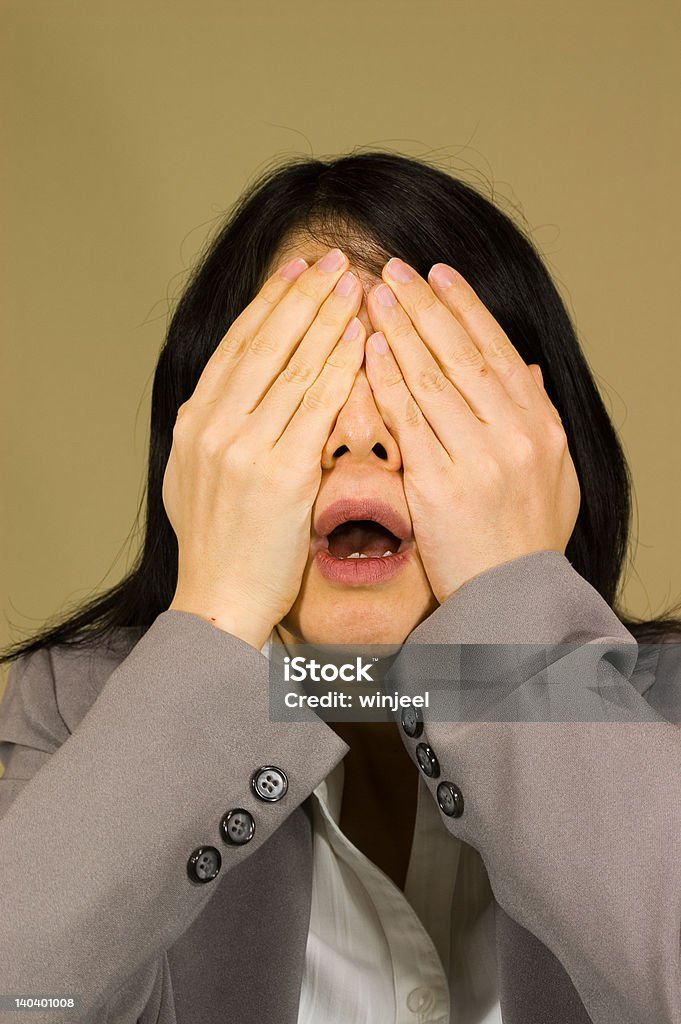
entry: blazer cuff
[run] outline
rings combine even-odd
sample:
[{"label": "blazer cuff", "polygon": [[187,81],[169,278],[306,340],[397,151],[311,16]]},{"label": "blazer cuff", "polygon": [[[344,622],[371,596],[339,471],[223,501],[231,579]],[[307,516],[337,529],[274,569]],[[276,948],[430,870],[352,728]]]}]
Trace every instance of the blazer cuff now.
[{"label": "blazer cuff", "polygon": [[548,550],[532,553],[488,569],[465,583],[412,631],[405,643],[524,643],[531,644],[582,643],[604,636],[636,642],[595,588],[576,572],[566,557],[557,551]]}]

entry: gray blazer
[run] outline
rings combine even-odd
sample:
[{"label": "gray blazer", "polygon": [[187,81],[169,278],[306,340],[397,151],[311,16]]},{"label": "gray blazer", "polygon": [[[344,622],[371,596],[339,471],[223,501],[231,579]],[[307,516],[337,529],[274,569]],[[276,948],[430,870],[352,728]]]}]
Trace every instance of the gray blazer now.
[{"label": "gray blazer", "polygon": [[[310,794],[347,752],[348,746],[321,720],[296,724],[269,721],[267,660],[259,651],[189,612],[165,611],[147,629],[122,629],[111,646],[81,651],[58,647],[23,658],[13,667],[0,709],[0,757],[6,769],[0,784],[0,994],[80,996],[81,1010],[24,1014],[29,1021],[128,1024],[296,1024],[311,900]],[[640,670],[637,644],[596,591],[556,552],[540,552],[503,564],[469,581],[410,634],[410,643],[599,643],[591,661],[565,659],[564,690],[589,685],[595,700],[617,699],[618,722],[434,722],[426,716],[423,736],[439,757],[442,778],[457,783],[466,799],[461,817],[442,816],[442,825],[480,855],[494,893],[501,1006],[504,1024],[677,1024],[681,1019],[679,952],[681,897],[681,739],[675,721],[681,720],[681,677]],[[290,785],[282,800],[259,801],[249,784],[254,770],[265,764],[283,767]],[[247,808],[256,820],[255,837],[244,845],[228,845],[220,836],[219,821],[230,808]],[[191,880],[187,862],[197,847],[218,849],[222,868],[212,881]],[[0,1019],[15,1024],[22,1015],[8,1011]],[[417,740],[402,736],[413,759]],[[434,797],[439,780],[425,779]]]}]

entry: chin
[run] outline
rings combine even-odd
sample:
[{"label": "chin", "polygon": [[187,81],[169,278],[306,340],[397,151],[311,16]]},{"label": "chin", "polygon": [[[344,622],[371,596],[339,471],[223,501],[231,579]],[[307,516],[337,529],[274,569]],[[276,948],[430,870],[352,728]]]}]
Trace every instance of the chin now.
[{"label": "chin", "polygon": [[417,625],[438,605],[432,592],[423,595],[420,602],[416,603],[413,591],[408,597],[400,588],[400,593],[386,594],[352,591],[323,593],[324,588],[315,589],[315,593],[301,593],[288,615],[282,621],[281,625],[299,642],[328,645],[338,644],[365,645],[374,644],[391,645],[398,649]]},{"label": "chin", "polygon": [[[334,645],[350,645],[354,646],[376,645],[389,645],[396,648],[401,646],[411,630],[407,629],[401,630],[393,626],[380,629],[369,624],[360,622],[343,627],[338,621],[331,623],[309,621],[307,626],[293,632],[305,643],[325,646]],[[386,655],[392,652],[384,651]]]}]

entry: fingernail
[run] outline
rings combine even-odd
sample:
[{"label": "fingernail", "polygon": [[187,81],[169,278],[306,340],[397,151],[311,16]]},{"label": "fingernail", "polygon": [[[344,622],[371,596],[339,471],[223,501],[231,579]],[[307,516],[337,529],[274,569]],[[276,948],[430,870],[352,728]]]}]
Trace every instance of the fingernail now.
[{"label": "fingernail", "polygon": [[334,289],[334,293],[341,297],[345,297],[351,294],[354,289],[357,280],[355,276],[352,272],[348,271],[341,276]]},{"label": "fingernail", "polygon": [[344,256],[340,249],[335,248],[331,250],[319,261],[318,266],[322,271],[331,272],[341,268],[344,261]]},{"label": "fingernail", "polygon": [[357,317],[353,317],[346,327],[341,339],[344,341],[352,341],[357,335],[360,328],[360,321]]},{"label": "fingernail", "polygon": [[371,336],[370,340],[373,350],[381,354],[384,354],[388,352],[388,345],[384,335],[381,331]]},{"label": "fingernail", "polygon": [[389,275],[395,279],[398,283],[407,283],[415,277],[414,273],[408,265],[398,258],[391,258],[386,265],[386,269]]},{"label": "fingernail", "polygon": [[378,303],[384,306],[392,306],[396,305],[397,301],[396,297],[390,288],[386,284],[381,284],[376,290],[375,295]]},{"label": "fingernail", "polygon": [[428,277],[442,288],[446,288],[452,285],[456,279],[456,274],[450,267],[442,263],[438,263],[432,267]]},{"label": "fingernail", "polygon": [[285,279],[290,280],[295,280],[302,272],[308,268],[308,265],[305,260],[299,257],[296,257],[288,262],[280,271],[280,276]]}]

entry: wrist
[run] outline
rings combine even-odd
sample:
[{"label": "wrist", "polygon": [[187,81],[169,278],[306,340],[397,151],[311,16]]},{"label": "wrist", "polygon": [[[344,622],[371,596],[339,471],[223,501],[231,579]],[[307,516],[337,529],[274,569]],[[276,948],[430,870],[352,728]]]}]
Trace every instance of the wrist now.
[{"label": "wrist", "polygon": [[215,627],[243,640],[251,646],[260,651],[269,637],[274,626],[263,619],[255,616],[243,607],[232,605],[227,607],[189,594],[176,592],[168,609],[188,612],[203,618]]}]

